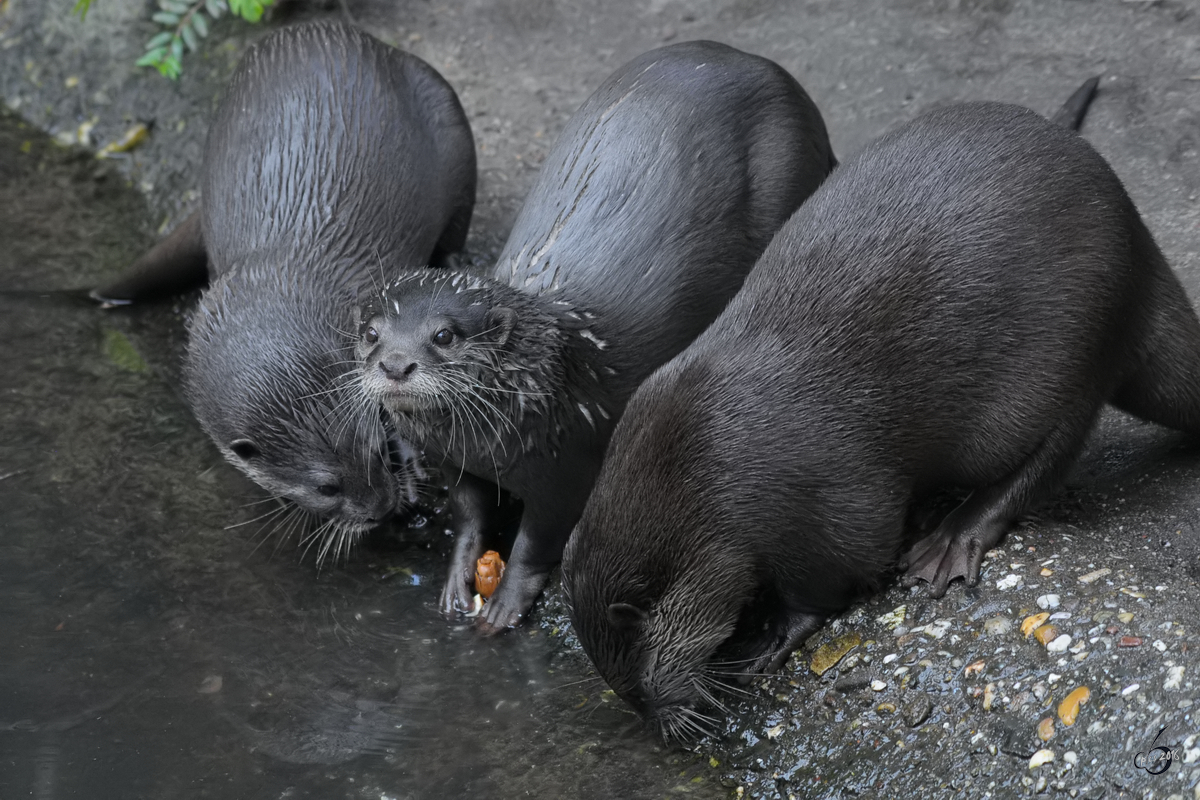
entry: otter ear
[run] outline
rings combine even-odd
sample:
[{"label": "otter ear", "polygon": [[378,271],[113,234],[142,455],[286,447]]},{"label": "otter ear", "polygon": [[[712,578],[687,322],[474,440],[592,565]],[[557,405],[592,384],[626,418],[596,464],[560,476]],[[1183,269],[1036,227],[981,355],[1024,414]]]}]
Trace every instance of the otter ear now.
[{"label": "otter ear", "polygon": [[517,321],[517,313],[510,308],[502,306],[496,306],[489,311],[486,318],[486,324],[488,331],[493,337],[497,344],[503,345],[510,335]]},{"label": "otter ear", "polygon": [[614,603],[608,606],[607,613],[609,622],[615,627],[622,630],[629,630],[641,626],[648,617],[648,613],[643,609],[628,603]]}]

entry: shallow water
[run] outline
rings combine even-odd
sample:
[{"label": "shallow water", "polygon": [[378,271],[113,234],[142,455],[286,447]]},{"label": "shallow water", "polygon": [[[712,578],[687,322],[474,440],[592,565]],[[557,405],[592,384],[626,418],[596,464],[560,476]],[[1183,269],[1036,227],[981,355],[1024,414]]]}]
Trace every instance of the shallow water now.
[{"label": "shallow water", "polygon": [[263,494],[223,462],[175,392],[186,302],[106,313],[69,292],[115,274],[149,243],[143,200],[105,163],[58,148],[8,114],[0,118],[0,500],[0,797],[68,798],[205,797],[223,798],[596,797],[724,796],[711,768],[686,752],[666,751],[588,672],[580,656],[537,627],[488,640],[441,620],[434,609],[450,544],[444,516],[432,509],[424,525],[390,529],[360,547],[347,563],[319,570],[290,542],[262,541]]}]

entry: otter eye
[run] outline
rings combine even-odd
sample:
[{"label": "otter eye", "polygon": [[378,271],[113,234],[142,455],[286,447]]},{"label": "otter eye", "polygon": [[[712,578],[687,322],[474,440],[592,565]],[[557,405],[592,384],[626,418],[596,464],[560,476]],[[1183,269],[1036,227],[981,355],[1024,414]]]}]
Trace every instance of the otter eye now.
[{"label": "otter eye", "polygon": [[363,335],[363,339],[369,344],[373,344],[377,342],[379,338],[378,331],[373,327],[367,327]]},{"label": "otter eye", "polygon": [[448,346],[454,339],[454,332],[447,328],[443,328],[436,332],[432,338],[434,343],[439,346]]},{"label": "otter eye", "polygon": [[235,455],[244,460],[248,460],[259,455],[260,452],[255,444],[251,440],[245,439],[234,440],[230,445],[230,449]]},{"label": "otter eye", "polygon": [[318,493],[327,497],[333,497],[338,495],[342,492],[340,488],[337,484],[327,483],[318,486],[317,489]]}]

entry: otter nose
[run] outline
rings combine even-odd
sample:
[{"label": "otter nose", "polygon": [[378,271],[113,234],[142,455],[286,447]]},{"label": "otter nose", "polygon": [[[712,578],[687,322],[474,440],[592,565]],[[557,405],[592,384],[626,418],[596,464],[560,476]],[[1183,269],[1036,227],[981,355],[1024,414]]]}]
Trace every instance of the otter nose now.
[{"label": "otter nose", "polygon": [[402,361],[398,363],[385,360],[380,360],[378,364],[380,371],[384,373],[389,379],[396,381],[405,381],[415,372],[418,366],[416,362],[410,362],[406,364]]}]

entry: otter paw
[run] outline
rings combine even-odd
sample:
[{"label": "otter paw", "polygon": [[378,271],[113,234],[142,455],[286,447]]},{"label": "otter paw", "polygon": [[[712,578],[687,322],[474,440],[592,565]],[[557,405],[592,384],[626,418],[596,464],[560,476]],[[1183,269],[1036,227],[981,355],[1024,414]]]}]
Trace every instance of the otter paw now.
[{"label": "otter paw", "polygon": [[956,536],[936,532],[917,543],[904,558],[905,574],[900,583],[907,588],[924,581],[929,584],[929,596],[936,598],[943,597],[951,580],[962,577],[970,587],[978,583],[981,561],[986,548],[978,538],[970,536]]},{"label": "otter paw", "polygon": [[459,578],[451,578],[447,582],[443,590],[440,601],[440,608],[442,615],[448,619],[455,619],[470,612],[474,607],[474,595],[466,580]]},{"label": "otter paw", "polygon": [[483,613],[477,621],[476,628],[482,635],[489,636],[497,634],[518,626],[521,622],[528,607],[522,608],[510,606],[504,602],[499,589],[488,602]]}]

